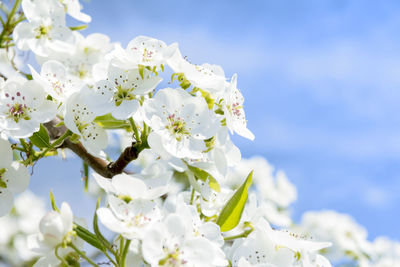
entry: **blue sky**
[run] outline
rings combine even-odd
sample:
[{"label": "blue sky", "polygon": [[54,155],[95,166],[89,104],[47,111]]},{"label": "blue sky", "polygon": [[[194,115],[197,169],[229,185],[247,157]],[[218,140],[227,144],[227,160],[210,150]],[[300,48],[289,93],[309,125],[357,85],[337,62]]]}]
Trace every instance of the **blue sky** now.
[{"label": "blue sky", "polygon": [[[400,241],[400,212],[400,41],[400,1],[346,1],[342,0],[320,1],[163,1],[93,0],[84,4],[84,11],[92,15],[93,21],[84,33],[102,32],[125,45],[137,35],[145,35],[161,39],[168,43],[179,42],[182,53],[195,63],[207,62],[222,65],[228,77],[238,73],[238,85],[245,97],[245,107],[249,127],[256,136],[255,142],[251,142],[239,137],[233,138],[245,157],[262,154],[279,169],[283,169],[299,189],[299,199],[292,209],[296,219],[306,210],[333,209],[353,215],[358,222],[366,226],[371,238],[384,234]],[[62,173],[60,177],[54,178],[51,172],[57,169],[73,169],[80,161],[72,160],[65,164],[54,159],[38,164],[32,183],[34,191],[47,195],[49,187],[44,185],[55,179],[61,183],[66,180],[72,181],[61,188],[54,188],[60,200],[71,198],[71,192],[79,192],[79,171]]]}]

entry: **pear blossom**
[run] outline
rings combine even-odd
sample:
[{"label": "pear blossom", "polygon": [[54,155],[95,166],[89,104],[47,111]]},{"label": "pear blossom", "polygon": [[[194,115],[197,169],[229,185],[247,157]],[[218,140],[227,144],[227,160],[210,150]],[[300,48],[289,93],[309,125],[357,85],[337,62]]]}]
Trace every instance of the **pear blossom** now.
[{"label": "pear blossom", "polygon": [[367,241],[367,232],[365,228],[355,222],[353,218],[346,214],[341,214],[334,211],[325,210],[327,211],[310,211],[303,214],[299,228],[303,231],[308,231],[313,236],[321,240],[325,240],[333,243],[335,245],[324,250],[324,254],[333,261],[337,261],[344,258],[348,258],[352,259],[357,258],[362,258],[367,255],[372,251],[372,246]]},{"label": "pear blossom", "polygon": [[146,230],[151,224],[161,220],[162,216],[161,210],[157,206],[155,202],[151,200],[137,199],[128,200],[127,198],[118,198],[108,194],[108,208],[103,207],[97,210],[97,214],[100,221],[108,228],[114,232],[119,233],[128,239],[143,238],[143,235]]},{"label": "pear blossom", "polygon": [[65,17],[64,8],[57,1],[51,0],[43,0],[39,1],[29,0],[22,0],[22,6],[23,10],[29,22],[24,22],[18,23],[13,33],[14,39],[18,48],[22,50],[31,50],[36,54],[40,56],[48,56],[50,50],[54,50],[59,52],[68,51],[72,46],[74,39],[71,30],[65,26]]},{"label": "pear blossom", "polygon": [[64,65],[68,74],[76,79],[80,80],[91,86],[99,80],[106,78],[108,65],[110,60],[106,58],[106,54],[111,50],[113,46],[110,42],[109,37],[103,34],[95,33],[85,36],[84,36],[78,32],[73,32],[74,42],[72,48],[67,51],[50,51],[46,57],[35,56],[40,64],[43,64],[50,59],[58,61]]},{"label": "pear blossom", "polygon": [[32,251],[42,255],[42,257],[35,263],[34,267],[47,266],[57,266],[60,264],[60,260],[55,256],[55,250],[57,250],[57,254],[64,259],[69,259],[74,258],[79,259],[79,256],[70,248],[65,246],[72,242],[75,243],[77,247],[82,247],[83,243],[74,236],[76,235],[73,229],[73,214],[71,208],[67,203],[63,202],[59,211],[49,211],[41,220],[39,226],[40,231],[38,234],[30,235],[28,238],[28,245]]},{"label": "pear blossom", "polygon": [[40,123],[44,123],[49,121],[55,116],[56,110],[56,105],[52,101],[46,100],[46,95],[42,86],[38,83],[34,81],[26,81],[18,79],[8,79],[0,89],[0,129],[4,130],[6,134],[11,136],[14,138],[24,138],[30,136],[39,129]]},{"label": "pear blossom", "polygon": [[166,52],[167,46],[164,42],[150,37],[142,36],[138,36],[129,42],[125,51],[121,46],[116,46],[115,50],[112,54],[112,64],[118,67],[128,69],[134,68],[138,68],[138,65],[153,67],[158,67],[165,63],[164,50]]},{"label": "pear blossom", "polygon": [[244,98],[240,91],[237,88],[237,75],[235,74],[232,78],[230,84],[226,87],[226,91],[222,99],[223,103],[223,108],[226,124],[229,129],[231,133],[235,132],[240,135],[251,140],[254,140],[254,136],[251,131],[247,129],[247,122],[245,118],[245,113],[243,107]]},{"label": "pear blossom", "polygon": [[13,203],[14,195],[22,192],[28,187],[30,176],[26,167],[21,164],[17,162],[13,162],[13,155],[10,143],[2,137],[0,137],[0,149],[1,153],[0,158],[0,217],[6,214],[12,209]]},{"label": "pear blossom", "polygon": [[[309,254],[312,254],[319,250],[330,246],[332,244],[325,242],[316,242],[300,238],[291,233],[272,229],[267,221],[263,219],[260,219],[257,224],[254,231],[246,238],[236,240],[232,247],[232,266],[261,266],[277,266],[313,266],[317,267],[319,265],[301,265],[304,258],[309,262]],[[328,265],[321,265],[318,267],[330,267],[329,262],[325,261]],[[321,259],[318,263],[323,262]],[[252,265],[247,264],[246,261]]]},{"label": "pear blossom", "polygon": [[222,250],[212,244],[209,240],[204,237],[188,234],[188,230],[185,226],[184,222],[178,214],[169,214],[163,222],[159,222],[153,225],[146,233],[143,239],[142,246],[142,251],[144,259],[152,266],[197,266],[201,267],[212,266],[227,266],[228,263]]},{"label": "pear blossom", "polygon": [[205,141],[215,135],[218,129],[216,120],[204,99],[200,97],[195,97],[180,88],[176,89],[167,88],[158,91],[154,98],[147,101],[146,112],[146,119],[148,124],[153,130],[148,137],[148,141],[151,148],[160,154],[169,154],[178,158],[186,158],[198,159],[202,157],[207,148]]},{"label": "pear blossom", "polygon": [[103,149],[107,147],[108,140],[106,131],[100,126],[94,122],[96,116],[89,106],[86,102],[91,96],[89,90],[85,88],[80,91],[73,94],[67,99],[64,121],[66,126],[74,133],[81,136],[82,143],[89,152],[95,155],[100,155]]},{"label": "pear blossom", "polygon": [[40,233],[33,235],[29,237],[31,244],[32,250],[40,253],[52,251],[56,246],[62,243],[72,234],[73,228],[73,215],[72,211],[70,207],[67,203],[63,202],[61,206],[60,211],[51,211],[46,214],[41,220],[39,225],[40,229]]},{"label": "pear blossom", "polygon": [[164,52],[167,64],[170,66],[175,73],[183,73],[185,77],[193,86],[210,92],[217,95],[223,92],[226,80],[223,68],[217,65],[212,65],[207,63],[202,65],[195,65],[188,62],[181,54],[176,43],[168,47],[165,52]]},{"label": "pear blossom", "polygon": [[143,70],[143,79],[140,73],[139,69],[125,70],[110,65],[108,72],[108,76],[107,80],[101,80],[96,83],[94,87],[96,98],[96,105],[99,116],[110,112],[117,119],[127,119],[137,112],[140,105],[139,98],[154,89],[163,79],[158,76],[150,76],[151,73],[147,69]]},{"label": "pear blossom", "polygon": [[33,78],[38,82],[42,83],[47,93],[55,99],[60,103],[65,102],[68,97],[80,89],[79,81],[68,75],[65,66],[59,62],[54,60],[49,60],[42,65],[40,75],[29,65]]}]

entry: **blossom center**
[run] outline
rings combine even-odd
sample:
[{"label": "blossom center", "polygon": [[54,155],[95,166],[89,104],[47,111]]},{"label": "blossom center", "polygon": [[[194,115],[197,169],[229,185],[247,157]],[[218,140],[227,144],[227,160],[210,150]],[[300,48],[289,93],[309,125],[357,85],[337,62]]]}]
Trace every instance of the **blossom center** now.
[{"label": "blossom center", "polygon": [[114,94],[114,99],[116,107],[117,106],[121,105],[124,100],[131,100],[135,99],[134,93],[133,95],[132,92],[133,88],[126,89],[128,88],[124,88],[120,85],[115,86],[117,90]]},{"label": "blossom center", "polygon": [[47,37],[48,36],[50,31],[52,27],[50,26],[46,26],[42,24],[43,25],[41,25],[35,29],[36,35],[36,39],[39,39],[43,37]]},{"label": "blossom center", "polygon": [[29,109],[25,104],[15,103],[11,106],[9,106],[9,118],[11,118],[16,122],[18,123],[20,119],[29,120],[30,118],[28,113]]},{"label": "blossom center", "polygon": [[241,115],[241,109],[243,108],[241,104],[240,106],[240,103],[237,102],[227,106],[228,108],[229,112],[235,116],[240,117]]},{"label": "blossom center", "polygon": [[182,259],[180,259],[180,255],[184,253],[180,251],[178,246],[179,245],[175,244],[175,250],[171,251],[168,251],[168,249],[164,247],[164,251],[168,253],[167,256],[159,261],[159,265],[162,266],[171,266],[169,267],[178,266],[182,266],[186,264],[187,263],[186,260]]},{"label": "blossom center", "polygon": [[172,114],[167,117],[168,123],[168,124],[166,127],[169,131],[171,134],[175,136],[176,140],[181,141],[183,136],[188,135],[190,135],[186,128],[186,123],[183,119],[183,118],[175,116],[175,114]]},{"label": "blossom center", "polygon": [[143,61],[146,62],[147,62],[151,61],[154,54],[154,52],[150,50],[149,50],[146,48],[144,48],[143,53]]}]

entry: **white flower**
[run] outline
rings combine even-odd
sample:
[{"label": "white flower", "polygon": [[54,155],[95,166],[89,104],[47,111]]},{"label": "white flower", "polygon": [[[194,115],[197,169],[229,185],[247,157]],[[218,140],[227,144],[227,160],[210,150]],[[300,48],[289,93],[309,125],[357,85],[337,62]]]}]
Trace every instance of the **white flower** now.
[{"label": "white flower", "polygon": [[225,260],[225,256],[222,250],[215,246],[207,239],[201,236],[193,237],[193,234],[187,235],[188,231],[181,217],[176,214],[169,214],[165,221],[154,224],[146,233],[143,239],[142,248],[143,257],[152,267],[159,266],[197,266],[201,267],[216,266],[227,266],[228,262]]},{"label": "white flower", "polygon": [[122,234],[126,238],[131,239],[138,238],[142,238],[145,231],[151,224],[157,222],[162,218],[160,209],[159,209],[154,201],[141,199],[132,199],[118,198],[108,194],[108,200],[109,208],[100,208],[97,210],[97,214],[101,222],[108,228],[114,232]]},{"label": "white flower", "polygon": [[106,131],[103,128],[93,121],[96,115],[92,111],[87,103],[89,101],[93,98],[87,88],[83,88],[80,92],[75,93],[69,97],[66,104],[66,108],[64,120],[65,124],[72,132],[81,136],[82,143],[89,152],[95,155],[100,155],[103,149],[107,147],[108,140]]},{"label": "white flower", "polygon": [[49,55],[45,57],[35,56],[40,65],[44,63],[48,60],[51,59],[58,61],[64,65],[68,74],[84,82],[88,83],[88,85],[92,85],[97,81],[101,79],[105,79],[107,75],[107,70],[109,61],[105,55],[112,47],[109,37],[103,34],[95,33],[85,36],[76,31],[73,32],[74,40],[73,47],[67,51],[59,52],[61,51],[49,51]]},{"label": "white flower", "polygon": [[28,247],[33,251],[43,256],[35,263],[34,267],[38,267],[59,266],[60,261],[55,254],[55,250],[57,250],[57,254],[64,259],[73,259],[78,260],[79,256],[74,252],[72,248],[66,247],[71,241],[77,248],[82,248],[83,244],[82,240],[75,238],[76,234],[73,230],[73,214],[71,208],[67,203],[63,202],[59,211],[50,211],[42,218],[39,224],[40,233],[28,236]]},{"label": "white flower", "polygon": [[[319,250],[330,246],[330,243],[318,242],[309,241],[298,237],[294,234],[285,231],[273,230],[265,219],[260,219],[257,224],[254,231],[246,238],[240,240],[236,240],[232,248],[232,262],[233,266],[239,266],[239,262],[241,262],[241,266],[246,266],[242,258],[253,265],[246,265],[249,266],[289,266],[318,266],[316,265],[301,265],[301,263],[304,259],[309,262],[310,253],[312,254]],[[329,265],[325,267],[331,267]]]},{"label": "white flower", "polygon": [[143,79],[139,73],[139,69],[125,70],[110,65],[107,80],[102,80],[96,83],[94,87],[96,94],[95,106],[98,114],[102,115],[110,112],[117,119],[127,119],[138,111],[140,104],[138,98],[153,90],[162,79],[158,76],[150,76],[151,72],[146,69],[143,72]]},{"label": "white flower", "polygon": [[152,67],[154,66],[159,67],[160,65],[165,63],[164,51],[167,46],[164,42],[156,39],[144,36],[138,36],[129,42],[126,51],[119,46],[117,46],[115,51],[112,54],[113,58],[112,63],[116,66],[127,69],[136,68],[140,65]]},{"label": "white flower", "polygon": [[235,132],[240,135],[251,140],[254,140],[254,136],[251,131],[247,129],[247,122],[245,118],[245,113],[243,107],[244,98],[240,91],[237,88],[237,76],[236,74],[232,77],[231,81],[227,87],[223,97],[223,109],[227,127],[228,127],[232,134],[235,130]]},{"label": "white flower", "polygon": [[151,148],[159,154],[169,154],[178,158],[188,158],[197,159],[202,157],[207,148],[205,142],[205,140],[210,138],[216,134],[218,125],[212,112],[208,109],[208,105],[202,97],[194,97],[182,89],[174,89],[168,88],[158,91],[154,98],[149,100],[146,109],[146,116],[148,124],[153,130],[148,137],[148,141]]},{"label": "white flower", "polygon": [[116,175],[111,179],[105,178],[95,173],[91,174],[95,179],[101,188],[102,188],[109,194],[113,194],[117,196],[122,199],[129,200],[136,199],[153,200],[163,195],[168,191],[168,187],[167,182],[169,181],[170,175],[168,172],[166,180],[161,179],[157,179],[155,184],[152,179],[144,179],[139,175],[132,176],[124,173]]},{"label": "white flower", "polygon": [[212,93],[221,93],[224,89],[225,84],[226,80],[225,75],[223,70],[220,66],[216,65],[211,65],[207,63],[202,65],[195,65],[190,63],[185,59],[182,56],[176,44],[169,46],[164,53],[165,55],[167,64],[172,68],[175,73],[183,73],[185,77],[193,86],[201,89],[206,90]]},{"label": "white flower", "polygon": [[33,235],[29,236],[28,243],[31,249],[37,253],[46,254],[53,251],[56,246],[61,244],[71,238],[73,230],[73,215],[72,211],[70,207],[67,203],[63,202],[61,206],[60,211],[51,211],[46,214],[41,220],[39,225],[40,233]]},{"label": "white flower", "polygon": [[7,214],[11,209],[13,205],[14,194],[17,194],[22,192],[28,187],[30,176],[26,167],[22,165],[17,162],[12,162],[13,156],[10,144],[8,141],[0,137],[0,199],[0,216]]},{"label": "white flower", "polygon": [[71,42],[73,42],[73,36],[71,30],[65,26],[65,15],[63,7],[57,1],[49,0],[34,1],[32,0],[24,0],[22,3],[24,13],[29,22],[22,22],[17,25],[13,32],[13,36],[18,48],[22,50],[31,50],[36,54],[40,56],[46,56],[49,54],[49,50],[54,50],[59,52],[71,50]]},{"label": "white flower", "polygon": [[42,65],[40,75],[29,65],[34,80],[35,80],[43,84],[45,89],[47,93],[59,102],[65,102],[70,95],[78,90],[80,86],[78,80],[68,75],[65,66],[59,62],[54,60],[49,60]]},{"label": "white flower", "polygon": [[52,101],[46,100],[46,95],[41,85],[34,81],[29,81],[23,82],[20,80],[9,79],[4,84],[3,88],[0,88],[0,129],[4,129],[6,133],[14,138],[25,138],[30,136],[35,132],[39,130],[40,124],[47,122],[55,116],[56,112],[56,105]]},{"label": "white flower", "polygon": [[341,214],[334,211],[324,211],[316,212],[310,211],[303,214],[300,227],[303,231],[307,231],[314,237],[320,240],[326,240],[331,242],[335,245],[326,249],[324,254],[332,260],[335,261],[348,257],[357,259],[362,258],[372,250],[367,240],[367,232],[365,228],[355,222],[353,218],[346,214]]}]

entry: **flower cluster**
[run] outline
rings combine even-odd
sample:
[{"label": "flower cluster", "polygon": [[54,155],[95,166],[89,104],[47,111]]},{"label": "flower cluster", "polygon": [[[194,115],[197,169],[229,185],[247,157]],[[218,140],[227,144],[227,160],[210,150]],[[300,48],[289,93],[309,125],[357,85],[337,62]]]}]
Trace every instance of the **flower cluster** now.
[{"label": "flower cluster", "polygon": [[[318,267],[330,267],[330,261],[349,257],[366,265],[388,260],[381,248],[393,246],[384,239],[376,241],[377,253],[370,262],[371,246],[365,244],[365,233],[356,226],[351,228],[345,218],[341,229],[338,218],[318,220],[319,215],[306,214],[300,226],[294,227],[290,215],[290,205],[297,199],[297,191],[282,171],[275,171],[264,158],[241,159],[240,151],[231,140],[233,133],[253,141],[254,136],[247,126],[244,108],[244,99],[239,89],[237,75],[227,78],[221,66],[208,64],[195,65],[183,57],[176,43],[167,44],[160,40],[144,36],[133,38],[125,48],[99,33],[84,36],[79,31],[87,26],[69,27],[66,23],[66,15],[88,24],[92,18],[82,12],[78,0],[16,0],[7,17],[0,39],[0,151],[0,216],[9,213],[13,205],[13,195],[26,190],[29,180],[28,168],[43,158],[56,155],[68,148],[84,160],[84,175],[90,192],[99,198],[93,222],[93,230],[89,230],[84,221],[74,217],[70,205],[64,202],[59,209],[51,196],[53,210],[44,215],[39,223],[37,215],[44,212],[22,211],[18,199],[12,212],[33,218],[34,228],[23,230],[23,234],[31,234],[23,243],[24,248],[29,247],[34,254],[20,254],[22,260],[32,260],[33,266],[78,266],[84,261],[93,266],[101,266],[100,262],[117,267],[132,266],[147,266]],[[34,54],[38,67],[24,66],[30,73],[21,72],[14,56],[18,51],[28,51]],[[120,155],[110,162],[114,155],[110,150],[110,136],[119,137],[125,144]],[[0,246],[17,238],[17,230],[4,236],[0,233]],[[100,259],[92,258],[85,251],[85,242],[93,248]],[[167,67],[172,73],[168,87],[163,82]],[[102,234],[99,223],[109,230],[108,234]],[[6,222],[13,217],[3,217]],[[303,233],[311,233],[315,239]],[[22,11],[17,12],[21,3]]]}]

